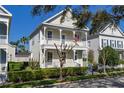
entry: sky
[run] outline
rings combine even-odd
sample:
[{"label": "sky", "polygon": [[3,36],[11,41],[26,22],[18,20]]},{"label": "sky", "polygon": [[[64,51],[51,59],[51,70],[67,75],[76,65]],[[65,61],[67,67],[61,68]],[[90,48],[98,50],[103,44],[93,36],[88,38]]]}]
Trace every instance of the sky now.
[{"label": "sky", "polygon": [[[11,27],[10,28],[9,41],[16,41],[20,39],[21,37],[25,36],[29,36],[35,29],[35,28],[45,20],[54,15],[60,11],[64,9],[65,6],[59,5],[61,6],[58,6],[55,10],[50,12],[46,14],[42,13],[41,16],[35,16],[35,17],[31,15],[32,6],[22,5],[24,6],[14,5],[5,5],[2,7],[5,7],[12,15]],[[105,10],[110,11],[110,6],[91,6],[90,9],[92,12],[96,12],[99,9],[107,9]],[[76,7],[78,6],[74,6],[72,7]]]}]

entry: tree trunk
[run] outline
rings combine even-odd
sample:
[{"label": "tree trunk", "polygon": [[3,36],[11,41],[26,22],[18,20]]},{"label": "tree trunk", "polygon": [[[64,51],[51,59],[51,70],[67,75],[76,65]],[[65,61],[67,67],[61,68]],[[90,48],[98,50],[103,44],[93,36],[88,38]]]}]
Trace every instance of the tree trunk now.
[{"label": "tree trunk", "polygon": [[105,62],[104,60],[104,73],[106,73],[106,69]]},{"label": "tree trunk", "polygon": [[64,80],[63,79],[62,71],[62,67],[60,67],[60,81]]},{"label": "tree trunk", "polygon": [[63,79],[63,74],[62,76],[63,72],[62,70],[63,66],[62,61],[60,64],[60,78],[59,76],[61,82]]}]

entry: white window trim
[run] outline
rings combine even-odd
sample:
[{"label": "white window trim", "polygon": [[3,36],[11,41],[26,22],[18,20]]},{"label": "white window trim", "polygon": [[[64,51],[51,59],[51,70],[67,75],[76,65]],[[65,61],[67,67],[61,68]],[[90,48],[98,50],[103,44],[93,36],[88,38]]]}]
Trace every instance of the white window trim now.
[{"label": "white window trim", "polygon": [[[47,33],[47,38],[48,40],[52,40],[53,38],[53,32],[50,30],[48,30]],[[52,38],[48,38],[48,32],[51,32],[52,33],[51,37],[52,35]]]},{"label": "white window trim", "polygon": [[[47,60],[48,63],[52,63],[53,62],[53,52],[49,52],[47,52]],[[51,53],[52,54],[52,58],[50,62],[50,60],[48,60],[49,58],[48,57],[49,53]]]}]

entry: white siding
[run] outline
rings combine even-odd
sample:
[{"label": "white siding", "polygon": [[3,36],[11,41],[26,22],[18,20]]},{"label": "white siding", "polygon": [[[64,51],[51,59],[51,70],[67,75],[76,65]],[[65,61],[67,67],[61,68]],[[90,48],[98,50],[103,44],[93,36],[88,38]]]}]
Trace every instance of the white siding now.
[{"label": "white siding", "polygon": [[90,49],[94,51],[94,61],[98,63],[98,59],[99,53],[98,54],[99,44],[99,38],[95,38],[87,41],[91,41],[90,42],[89,50]]},{"label": "white siding", "polygon": [[[100,44],[100,47],[102,49],[102,39],[106,39],[106,40],[110,41],[110,40],[123,41],[123,47],[124,47],[124,38],[110,37],[109,36],[102,36],[102,35],[99,36],[100,37],[100,42],[101,44]],[[110,45],[110,42],[107,43]],[[124,48],[123,49],[124,49]]]},{"label": "white siding", "polygon": [[15,61],[15,47],[11,45],[8,45],[8,61]]},{"label": "white siding", "polygon": [[76,21],[72,20],[72,15],[70,11],[67,13],[67,14],[63,23],[60,23],[61,17],[63,16],[60,16],[50,22],[49,23],[53,24],[66,26],[69,27],[75,27],[73,23]]},{"label": "white siding", "polygon": [[[39,61],[40,51],[40,41],[39,34],[41,33],[37,33],[33,38],[32,37],[29,43],[31,55],[33,59],[33,60],[38,61]],[[31,43],[35,42],[34,43],[34,44]]]},{"label": "white siding", "polygon": [[[119,30],[118,28],[120,27],[114,27],[114,28],[111,26],[109,26],[106,30],[101,33],[105,35],[118,36],[123,36]],[[123,32],[122,31],[122,33],[123,33]]]}]

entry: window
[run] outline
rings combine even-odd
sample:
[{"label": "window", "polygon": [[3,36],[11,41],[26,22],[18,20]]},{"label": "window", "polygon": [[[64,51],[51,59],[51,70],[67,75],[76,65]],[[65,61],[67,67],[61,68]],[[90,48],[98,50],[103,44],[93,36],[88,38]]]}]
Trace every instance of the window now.
[{"label": "window", "polygon": [[117,48],[123,48],[123,41],[117,41]]},{"label": "window", "polygon": [[65,35],[62,35],[62,42],[64,45],[65,41]]},{"label": "window", "polygon": [[104,47],[108,46],[108,40],[106,39],[102,39],[102,47]]},{"label": "window", "polygon": [[113,48],[117,47],[116,46],[116,41],[114,40],[110,40],[110,46]]},{"label": "window", "polygon": [[86,62],[87,60],[87,58],[83,58],[83,62]]},{"label": "window", "polygon": [[75,60],[79,59],[78,58],[78,54],[79,53],[75,52]]},{"label": "window", "polygon": [[47,57],[48,61],[48,62],[52,62],[52,52],[48,52],[48,57],[47,55],[48,59]]},{"label": "window", "polygon": [[48,31],[48,39],[52,39],[52,32],[50,31]]}]

